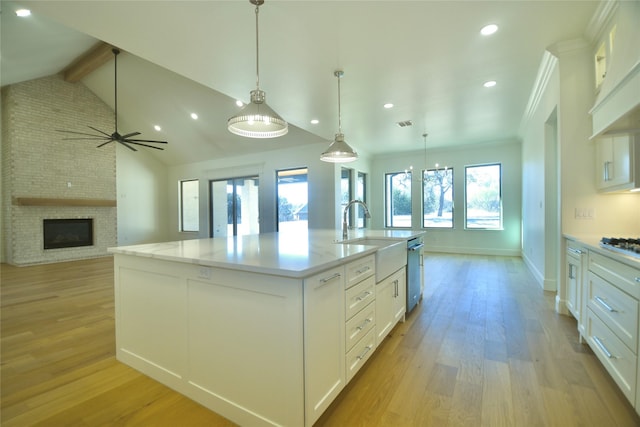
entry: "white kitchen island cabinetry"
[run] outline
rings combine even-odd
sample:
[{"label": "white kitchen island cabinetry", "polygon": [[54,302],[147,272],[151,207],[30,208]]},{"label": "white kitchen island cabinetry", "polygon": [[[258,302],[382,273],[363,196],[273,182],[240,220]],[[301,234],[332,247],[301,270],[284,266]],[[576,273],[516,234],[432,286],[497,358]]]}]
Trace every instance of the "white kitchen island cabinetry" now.
[{"label": "white kitchen island cabinetry", "polygon": [[[263,426],[311,426],[325,410],[375,350],[375,246],[340,244],[320,233],[315,233],[305,246],[301,244],[299,235],[291,239],[274,234],[230,239],[203,239],[113,248],[115,272],[116,356],[118,360],[159,381],[240,425]],[[354,336],[349,330],[355,327],[363,332]]]},{"label": "white kitchen island cabinetry", "polygon": [[404,318],[406,307],[406,267],[403,267],[380,282],[376,286],[376,342],[378,346],[398,322]]}]

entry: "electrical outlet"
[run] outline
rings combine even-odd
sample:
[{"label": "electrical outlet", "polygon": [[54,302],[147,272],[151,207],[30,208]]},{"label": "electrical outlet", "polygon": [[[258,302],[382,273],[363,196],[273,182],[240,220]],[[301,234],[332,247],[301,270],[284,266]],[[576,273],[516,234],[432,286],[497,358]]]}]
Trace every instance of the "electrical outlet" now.
[{"label": "electrical outlet", "polygon": [[212,275],[212,271],[211,268],[207,267],[200,267],[198,273],[198,277],[202,279],[211,279]]},{"label": "electrical outlet", "polygon": [[595,209],[593,208],[575,208],[575,218],[578,219],[587,219],[591,220],[595,218]]}]

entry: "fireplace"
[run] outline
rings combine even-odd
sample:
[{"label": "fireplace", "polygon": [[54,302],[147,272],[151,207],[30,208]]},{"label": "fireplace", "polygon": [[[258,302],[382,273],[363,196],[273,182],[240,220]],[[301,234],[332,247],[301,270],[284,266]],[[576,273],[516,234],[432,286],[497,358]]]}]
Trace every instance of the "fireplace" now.
[{"label": "fireplace", "polygon": [[44,249],[53,249],[74,247],[93,246],[93,218],[84,218],[78,219],[74,218],[72,219],[43,219],[44,243]]}]

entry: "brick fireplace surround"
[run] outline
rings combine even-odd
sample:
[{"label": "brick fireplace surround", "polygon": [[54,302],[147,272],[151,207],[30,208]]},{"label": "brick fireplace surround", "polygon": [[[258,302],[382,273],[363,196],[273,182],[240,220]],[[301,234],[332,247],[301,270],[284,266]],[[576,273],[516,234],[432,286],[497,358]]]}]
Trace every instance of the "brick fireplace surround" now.
[{"label": "brick fireplace surround", "polygon": [[[94,143],[87,141],[64,141],[65,135],[55,129],[86,131],[88,125],[108,130],[113,126],[114,112],[81,83],[67,83],[59,74],[2,88],[2,228],[6,262],[15,265],[26,265],[107,256],[107,247],[116,246],[117,237],[116,180],[116,162],[115,145],[111,144],[98,149]],[[90,246],[52,249],[43,249],[43,219],[93,218],[94,245]]]}]

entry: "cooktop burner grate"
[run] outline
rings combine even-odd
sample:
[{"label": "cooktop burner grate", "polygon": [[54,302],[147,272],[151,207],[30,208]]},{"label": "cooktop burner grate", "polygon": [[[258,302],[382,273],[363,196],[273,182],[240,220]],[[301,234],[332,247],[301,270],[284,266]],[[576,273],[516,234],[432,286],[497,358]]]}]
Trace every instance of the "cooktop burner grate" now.
[{"label": "cooktop burner grate", "polygon": [[600,242],[600,245],[605,248],[613,250],[627,255],[631,255],[635,256],[640,257],[640,238],[625,238],[603,237]]}]

